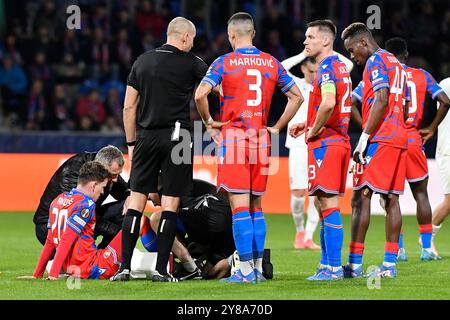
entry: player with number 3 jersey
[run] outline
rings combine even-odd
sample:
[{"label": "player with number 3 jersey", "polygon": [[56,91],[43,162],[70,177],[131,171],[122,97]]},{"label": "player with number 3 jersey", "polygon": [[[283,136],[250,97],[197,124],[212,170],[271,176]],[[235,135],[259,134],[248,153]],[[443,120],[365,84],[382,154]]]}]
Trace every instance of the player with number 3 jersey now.
[{"label": "player with number 3 jersey", "polygon": [[[266,233],[266,226],[262,208],[262,197],[265,191],[269,172],[270,133],[278,133],[296,113],[303,100],[301,93],[294,81],[279,62],[275,58],[253,46],[253,40],[255,33],[253,18],[248,13],[240,12],[233,15],[228,22],[228,37],[234,51],[218,58],[211,66],[196,91],[195,98],[198,110],[208,131],[214,136],[216,128],[221,127],[221,138],[215,138],[219,149],[217,188],[228,193],[232,210],[233,236],[240,260],[240,268],[224,282],[248,283],[265,281],[262,275],[262,258]],[[288,102],[282,115],[273,127],[266,128],[273,92],[277,85],[287,97]],[[216,86],[220,90],[220,123],[214,121],[210,115],[207,96]]]},{"label": "player with number 3 jersey", "polygon": [[[270,138],[266,129],[272,96],[277,85],[283,93],[289,91],[295,84],[294,80],[289,76],[280,62],[270,55],[261,51],[254,46],[239,48],[230,53],[220,57],[212,64],[202,82],[209,84],[213,87],[220,85],[220,122],[229,122],[221,128],[222,138],[219,144],[220,162],[218,169],[218,190],[223,189],[230,192],[250,192],[256,195],[263,195],[266,188],[267,174],[260,174],[268,170],[268,159],[270,148]],[[241,170],[242,166],[249,166],[246,160],[255,157],[250,170]]]}]

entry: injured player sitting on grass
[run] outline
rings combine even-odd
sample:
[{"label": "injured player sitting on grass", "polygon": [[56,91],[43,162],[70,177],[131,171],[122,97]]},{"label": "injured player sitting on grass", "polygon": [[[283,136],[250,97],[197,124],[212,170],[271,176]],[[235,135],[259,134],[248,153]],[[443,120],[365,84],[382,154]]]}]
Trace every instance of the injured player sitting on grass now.
[{"label": "injured player sitting on grass", "polygon": [[[122,234],[121,230],[103,250],[96,247],[94,236],[94,231],[96,220],[96,202],[103,193],[111,174],[100,162],[91,161],[86,163],[81,167],[76,188],[61,194],[54,199],[50,206],[50,216],[48,222],[47,238],[35,270],[32,276],[18,277],[23,279],[36,278],[42,278],[48,263],[54,254],[54,259],[48,274],[48,280],[57,280],[62,271],[72,276],[84,279],[108,279],[116,273],[120,265],[122,258],[121,246]],[[138,265],[139,268],[145,270],[151,266],[150,264]],[[149,224],[148,217],[143,217],[142,225]],[[143,262],[148,261],[141,256],[139,261]]]}]

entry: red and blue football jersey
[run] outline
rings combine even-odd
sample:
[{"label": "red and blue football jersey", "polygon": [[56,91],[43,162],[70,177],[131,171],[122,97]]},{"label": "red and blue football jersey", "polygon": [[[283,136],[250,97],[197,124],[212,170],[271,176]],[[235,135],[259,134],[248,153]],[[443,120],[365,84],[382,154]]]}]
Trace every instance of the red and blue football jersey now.
[{"label": "red and blue football jersey", "polygon": [[439,94],[443,93],[443,89],[438,85],[432,75],[422,69],[413,68],[403,65],[406,71],[408,83],[407,83],[410,100],[408,112],[408,118],[406,122],[408,133],[408,144],[422,146],[422,138],[418,131],[423,117],[424,107],[426,93],[427,91],[434,100]]},{"label": "red and blue football jersey", "polygon": [[308,110],[307,127],[313,127],[322,98],[321,87],[326,84],[333,84],[336,89],[336,104],[330,117],[326,123],[322,132],[316,139],[308,142],[308,149],[314,149],[325,146],[332,145],[345,147],[350,149],[349,137],[347,133],[350,118],[351,108],[351,102],[352,82],[346,66],[343,62],[342,63],[336,54],[325,58],[319,65],[313,84],[313,89],[310,94]]},{"label": "red and blue football jersey", "polygon": [[[49,232],[51,232],[55,248],[57,248],[63,234],[67,228],[71,228],[75,232],[80,235],[75,242],[63,264],[63,270],[67,270],[69,266],[79,266],[81,270],[90,270],[89,265],[96,254],[97,250],[93,236],[96,221],[95,210],[95,201],[83,193],[74,189],[69,192],[65,192],[59,195],[50,205],[50,213],[48,225]],[[88,275],[81,275],[82,278],[88,278]]]},{"label": "red and blue football jersey", "polygon": [[[243,139],[248,141],[251,130],[256,134],[264,133],[264,145],[269,144],[266,131],[262,130],[266,127],[272,98],[276,84],[284,92],[288,91],[295,83],[278,60],[269,54],[263,52],[254,47],[239,48],[232,52],[217,58],[210,67],[202,82],[208,83],[213,87],[220,86],[220,121],[225,122],[230,121],[230,123],[222,127],[223,145],[234,144]],[[245,136],[236,135],[234,131],[229,129],[241,129],[239,131],[244,132]]]},{"label": "red and blue football jersey", "polygon": [[371,134],[370,141],[405,149],[407,148],[407,134],[406,125],[404,121],[404,107],[407,99],[406,72],[394,55],[382,49],[379,49],[367,60],[363,75],[363,80],[364,84],[362,90],[362,110],[363,128],[365,128],[374,99],[374,93],[379,90],[386,88],[389,90],[388,103],[384,116],[373,133]]}]

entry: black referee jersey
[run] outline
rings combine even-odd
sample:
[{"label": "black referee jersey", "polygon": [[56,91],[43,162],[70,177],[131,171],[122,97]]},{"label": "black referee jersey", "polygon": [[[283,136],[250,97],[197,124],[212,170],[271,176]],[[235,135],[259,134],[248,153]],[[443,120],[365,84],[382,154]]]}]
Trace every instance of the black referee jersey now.
[{"label": "black referee jersey", "polygon": [[139,93],[139,102],[137,112],[137,131],[139,137],[139,132],[143,129],[147,130],[156,129],[169,128],[174,126],[176,121],[180,121],[182,128],[190,130],[190,103],[195,87],[202,79],[208,68],[202,59],[191,53],[182,51],[171,45],[166,44],[161,47],[144,53],[137,58],[133,65],[126,84],[136,89]]}]

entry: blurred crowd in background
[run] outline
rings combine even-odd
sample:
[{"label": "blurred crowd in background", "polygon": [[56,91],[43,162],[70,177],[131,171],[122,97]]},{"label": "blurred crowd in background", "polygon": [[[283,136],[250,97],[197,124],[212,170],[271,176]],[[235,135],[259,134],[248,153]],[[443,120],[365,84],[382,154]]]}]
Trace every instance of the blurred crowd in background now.
[{"label": "blurred crowd in background", "polygon": [[[257,34],[255,41],[257,47],[271,54],[281,61],[300,52],[303,48],[305,26],[310,20],[331,18],[338,27],[338,35],[335,45],[338,51],[348,56],[340,39],[340,33],[349,24],[356,21],[366,22],[371,13],[365,12],[372,3],[381,8],[381,29],[373,31],[381,46],[391,36],[402,36],[408,41],[410,56],[409,65],[424,68],[431,72],[438,81],[450,75],[450,8],[448,1],[406,0],[378,1],[322,0],[213,0],[118,0],[104,1],[24,0],[18,1],[0,0],[0,128],[4,130],[24,129],[29,130],[97,131],[108,133],[122,133],[122,112],[127,76],[135,58],[144,52],[165,43],[167,23],[175,16],[182,15],[193,21],[197,28],[197,35],[193,52],[210,64],[217,57],[230,51],[226,29],[226,22],[233,12],[244,11],[251,13],[255,19]],[[69,30],[66,26],[66,21],[70,14],[66,13],[66,7],[75,3],[81,8],[81,30]],[[282,94],[276,94],[273,101],[269,123],[278,117],[282,112],[284,101]],[[362,67],[355,67],[352,73],[354,87],[361,78]],[[200,119],[192,102],[192,120]],[[213,103],[215,110],[213,117],[218,118],[218,103]],[[360,130],[351,126],[350,131]]]}]

